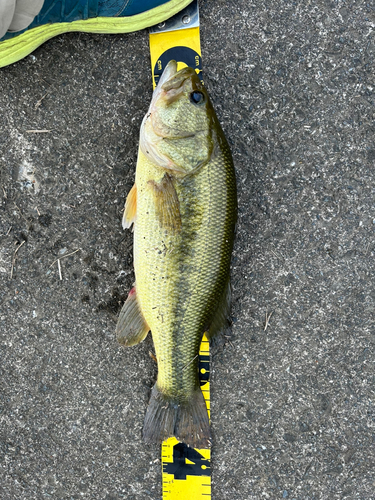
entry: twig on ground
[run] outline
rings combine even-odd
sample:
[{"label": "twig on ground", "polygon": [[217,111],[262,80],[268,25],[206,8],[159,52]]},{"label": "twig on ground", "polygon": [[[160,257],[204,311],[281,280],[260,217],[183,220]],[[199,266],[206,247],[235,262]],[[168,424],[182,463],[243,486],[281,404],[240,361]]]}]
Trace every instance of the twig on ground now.
[{"label": "twig on ground", "polygon": [[26,130],[26,133],[48,133],[52,131],[53,130],[43,129],[32,129],[30,130]]},{"label": "twig on ground", "polygon": [[25,242],[25,240],[23,240],[19,246],[16,249],[14,253],[13,260],[12,259],[11,273],[10,277],[12,280],[13,276],[13,272],[16,259],[17,253],[21,247],[22,247]]},{"label": "twig on ground", "polygon": [[273,253],[276,257],[277,258],[280,260],[281,260],[281,258],[276,252],[271,249],[270,248],[271,253]]},{"label": "twig on ground", "polygon": [[34,109],[36,110],[41,104],[43,100],[48,94],[50,92],[46,92],[46,94],[38,101],[37,102]]},{"label": "twig on ground", "polygon": [[62,280],[62,275],[61,270],[60,259],[57,259],[57,261],[59,273],[60,280]]},{"label": "twig on ground", "polygon": [[54,261],[53,262],[50,266],[50,268],[57,262],[61,259],[64,258],[68,257],[72,255],[81,250],[79,247],[78,249],[71,253],[66,255],[63,255]]},{"label": "twig on ground", "polygon": [[270,312],[269,315],[266,310],[265,321],[264,330],[265,332],[268,326],[269,326],[269,322],[271,317],[273,313],[274,312]]}]

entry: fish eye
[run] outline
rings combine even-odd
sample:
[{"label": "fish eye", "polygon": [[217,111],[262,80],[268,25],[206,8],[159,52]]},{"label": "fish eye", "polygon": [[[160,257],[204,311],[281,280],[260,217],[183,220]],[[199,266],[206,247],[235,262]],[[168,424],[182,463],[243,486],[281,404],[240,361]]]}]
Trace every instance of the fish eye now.
[{"label": "fish eye", "polygon": [[201,104],[205,101],[205,97],[202,91],[193,91],[190,95],[190,101],[194,104]]}]

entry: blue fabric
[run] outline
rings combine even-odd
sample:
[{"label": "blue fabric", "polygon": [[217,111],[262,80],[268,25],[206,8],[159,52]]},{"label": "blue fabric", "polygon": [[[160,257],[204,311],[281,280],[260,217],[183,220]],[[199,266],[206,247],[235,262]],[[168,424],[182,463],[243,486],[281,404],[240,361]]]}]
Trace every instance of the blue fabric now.
[{"label": "blue fabric", "polygon": [[122,17],[135,15],[154,8],[162,4],[168,3],[169,0],[45,0],[44,4],[41,11],[28,28],[20,32],[10,33],[8,32],[0,41],[15,37],[21,33],[35,27],[50,23],[71,22],[79,20],[84,20],[95,17]]},{"label": "blue fabric", "polygon": [[130,16],[135,15],[140,13],[154,8],[160,5],[167,3],[170,0],[129,0],[125,8],[121,14],[121,16]]},{"label": "blue fabric", "polygon": [[43,7],[40,13],[29,27],[29,29],[43,24],[61,22],[70,22],[82,19],[87,19],[91,17],[96,17],[98,14],[98,0],[45,0]]},{"label": "blue fabric", "polygon": [[[117,17],[126,7],[128,0],[99,0],[98,5],[98,16],[103,17]],[[142,0],[139,1],[142,3]]]}]

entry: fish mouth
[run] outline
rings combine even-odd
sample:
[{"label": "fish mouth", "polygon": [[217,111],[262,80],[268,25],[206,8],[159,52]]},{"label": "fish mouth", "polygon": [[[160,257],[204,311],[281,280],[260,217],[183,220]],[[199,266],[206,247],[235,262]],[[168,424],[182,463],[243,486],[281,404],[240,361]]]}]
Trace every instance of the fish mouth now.
[{"label": "fish mouth", "polygon": [[172,61],[169,61],[164,70],[159,80],[157,88],[161,89],[164,84],[166,83],[177,74],[177,62],[174,60],[170,60]]},{"label": "fish mouth", "polygon": [[185,67],[178,71],[177,70],[177,62],[174,60],[170,60],[166,66],[160,78],[157,86],[154,91],[150,105],[149,112],[155,111],[159,98],[164,99],[167,105],[177,100],[182,90],[183,85],[187,79],[192,78],[197,74],[191,67]]},{"label": "fish mouth", "polygon": [[[194,69],[190,67],[185,67],[178,71],[177,72],[177,65],[175,73],[170,73],[166,76],[166,80],[162,84],[161,88],[166,92],[173,90],[177,90],[181,88],[184,84],[186,80],[192,78],[196,73]],[[171,61],[166,68],[167,69],[170,63],[175,63],[175,61]],[[174,64],[173,67],[174,70]]]},{"label": "fish mouth", "polygon": [[172,80],[178,73],[177,68],[177,62],[174,60],[170,60],[164,70],[154,91],[150,105],[150,110],[155,108],[155,104],[159,98],[162,94],[164,90],[163,86]]},{"label": "fish mouth", "polygon": [[169,61],[162,74],[159,80],[157,88],[155,90],[159,90],[159,94],[161,90],[167,91],[172,89],[176,89],[182,86],[186,79],[191,77],[196,74],[195,70],[190,67],[185,67],[177,71],[177,62],[174,60]]}]

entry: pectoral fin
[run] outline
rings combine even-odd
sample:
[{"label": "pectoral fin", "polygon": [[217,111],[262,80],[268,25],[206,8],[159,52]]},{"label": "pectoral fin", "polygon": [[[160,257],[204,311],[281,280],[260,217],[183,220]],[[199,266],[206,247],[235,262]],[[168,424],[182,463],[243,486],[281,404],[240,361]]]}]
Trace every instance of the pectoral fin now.
[{"label": "pectoral fin", "polygon": [[230,315],[231,297],[231,290],[229,279],[223,291],[223,295],[218,303],[217,309],[214,315],[209,329],[206,335],[208,339],[212,342],[220,344],[220,340],[227,334],[229,334],[230,325],[230,321],[229,319]]},{"label": "pectoral fin", "polygon": [[116,328],[116,335],[119,343],[125,346],[132,346],[144,340],[147,334],[150,329],[145,320],[142,313],[137,298],[135,286],[129,293],[120,313]]},{"label": "pectoral fin", "polygon": [[136,218],[137,204],[137,189],[135,183],[132,188],[128,194],[126,201],[125,206],[122,223],[123,228],[129,228],[134,223]]},{"label": "pectoral fin", "polygon": [[178,196],[173,183],[173,177],[169,174],[167,172],[159,183],[152,180],[147,183],[151,188],[153,192],[156,213],[159,220],[160,225],[165,229],[177,232],[181,229],[181,217]]}]

